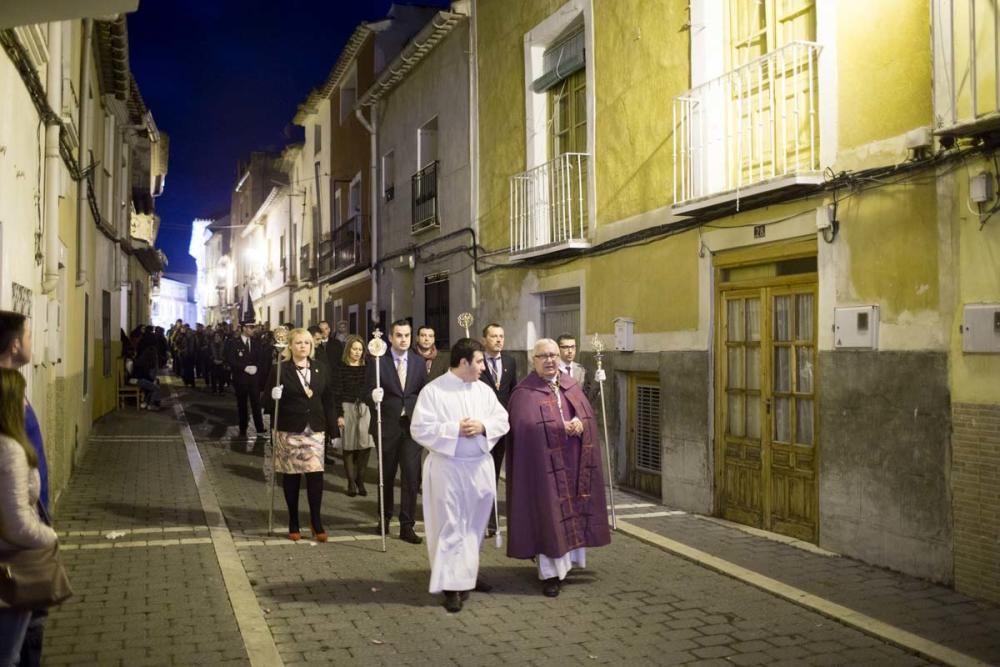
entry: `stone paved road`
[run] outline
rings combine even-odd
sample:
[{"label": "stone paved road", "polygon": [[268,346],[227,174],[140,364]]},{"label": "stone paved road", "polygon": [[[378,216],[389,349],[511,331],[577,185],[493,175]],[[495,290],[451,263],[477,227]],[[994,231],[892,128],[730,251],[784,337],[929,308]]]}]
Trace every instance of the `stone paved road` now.
[{"label": "stone paved road", "polygon": [[[234,399],[175,387],[184,409],[182,420],[169,410],[156,414],[120,410],[99,423],[70,485],[57,505],[57,524],[77,595],[51,615],[44,663],[55,665],[277,664],[479,664],[916,665],[927,661],[890,643],[619,532],[610,547],[590,551],[587,570],[573,575],[558,599],[542,597],[532,564],[507,558],[489,542],[483,549],[482,575],[497,587],[490,594],[473,594],[460,615],[446,614],[438,597],[427,594],[427,550],[390,537],[386,554],[373,530],[376,513],[374,462],[368,498],[347,498],[340,463],[328,466],[323,520],[332,540],[322,546],[306,539],[296,545],[282,538],[286,520],[280,490],[275,493],[275,538],[265,534],[268,494],[262,475],[264,440],[236,438]],[[811,553],[699,517],[678,513],[627,494],[617,494],[621,519],[956,648],[995,663],[998,611],[942,588],[844,559]],[[225,540],[236,548],[219,549],[218,523],[202,509],[207,488],[217,499],[226,523]],[[255,615],[275,658],[265,661],[247,617]],[[245,583],[246,603],[232,590],[233,576]],[[191,468],[198,455],[207,475],[198,482]]]},{"label": "stone paved road", "polygon": [[[482,574],[497,587],[491,594],[474,594],[461,614],[450,616],[426,590],[428,574],[426,549],[391,538],[387,554],[379,552],[380,540],[358,527],[375,525],[376,505],[373,492],[366,498],[346,498],[340,468],[328,468],[323,524],[335,541],[322,545],[267,538],[263,533],[267,496],[261,471],[263,442],[252,440],[238,441],[218,423],[236,416],[229,405],[200,394],[186,403],[186,412],[214,486],[281,655],[286,664],[602,664],[626,662],[637,664],[926,664],[923,660],[823,617],[624,536],[616,536],[612,547],[591,551],[588,571],[575,576],[558,599],[542,597],[531,563],[510,560],[490,544],[483,549]],[[275,501],[277,533],[283,533],[286,517],[280,496]]]}]

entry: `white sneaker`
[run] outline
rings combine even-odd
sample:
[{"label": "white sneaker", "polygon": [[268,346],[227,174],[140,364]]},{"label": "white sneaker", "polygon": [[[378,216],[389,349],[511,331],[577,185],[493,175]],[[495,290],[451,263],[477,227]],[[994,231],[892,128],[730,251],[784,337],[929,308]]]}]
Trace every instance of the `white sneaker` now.
[{"label": "white sneaker", "polygon": [[147,407],[147,403],[145,402],[140,402],[140,409],[146,409]]}]

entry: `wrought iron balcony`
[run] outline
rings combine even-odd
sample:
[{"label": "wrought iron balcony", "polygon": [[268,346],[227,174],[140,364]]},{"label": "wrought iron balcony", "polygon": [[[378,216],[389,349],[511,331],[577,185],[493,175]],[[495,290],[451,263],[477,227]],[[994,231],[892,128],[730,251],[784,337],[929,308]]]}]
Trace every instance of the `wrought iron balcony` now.
[{"label": "wrought iron balcony", "polygon": [[412,233],[416,233],[440,226],[437,203],[437,171],[438,163],[436,160],[419,171],[412,178],[412,216],[411,229]]},{"label": "wrought iron balcony", "polygon": [[821,183],[818,101],[818,64],[820,45],[798,40],[686,92],[673,100],[673,190],[674,212],[682,213],[703,209],[728,201],[786,187]]},{"label": "wrought iron balcony", "polygon": [[319,276],[325,276],[332,273],[334,268],[333,255],[333,242],[331,237],[324,235],[324,239],[320,241],[318,248],[318,254]]},{"label": "wrought iron balcony", "polygon": [[349,271],[367,267],[370,253],[368,245],[365,241],[365,216],[359,213],[354,216],[333,231],[333,274],[338,276]]},{"label": "wrought iron balcony", "polygon": [[590,246],[588,238],[588,153],[564,153],[555,159],[524,172],[513,175],[510,180],[510,251],[513,257],[522,258],[568,248],[585,248]]}]

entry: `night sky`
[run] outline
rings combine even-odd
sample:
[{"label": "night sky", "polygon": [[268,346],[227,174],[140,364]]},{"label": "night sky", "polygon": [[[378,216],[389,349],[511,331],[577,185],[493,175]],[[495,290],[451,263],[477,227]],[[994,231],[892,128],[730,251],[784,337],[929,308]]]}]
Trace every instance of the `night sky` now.
[{"label": "night sky", "polygon": [[[169,258],[168,273],[195,273],[195,264],[188,252],[191,221],[197,217],[214,217],[228,212],[231,190],[235,183],[237,162],[256,150],[277,150],[301,139],[301,128],[291,124],[298,104],[304,101],[312,89],[322,85],[354,28],[362,21],[383,19],[392,3],[387,0],[140,0],[138,11],[128,16],[131,67],[158,127],[170,136],[170,157],[165,191],[155,204],[162,221],[157,244]],[[448,7],[448,0],[423,0],[397,3]]]}]

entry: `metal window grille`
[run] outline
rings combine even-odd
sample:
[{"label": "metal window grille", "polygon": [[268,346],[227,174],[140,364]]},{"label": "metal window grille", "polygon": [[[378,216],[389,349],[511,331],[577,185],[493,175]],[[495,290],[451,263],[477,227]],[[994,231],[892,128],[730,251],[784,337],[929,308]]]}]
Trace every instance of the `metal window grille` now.
[{"label": "metal window grille", "polygon": [[660,388],[656,385],[639,383],[636,387],[634,423],[635,423],[635,465],[637,469],[659,473],[661,468],[660,429]]},{"label": "metal window grille", "polygon": [[32,290],[24,286],[17,283],[12,283],[12,310],[25,316],[31,319],[32,313]]},{"label": "metal window grille", "polygon": [[416,233],[440,226],[437,202],[437,172],[438,162],[434,161],[423,168],[412,177],[412,215],[411,232]]}]

